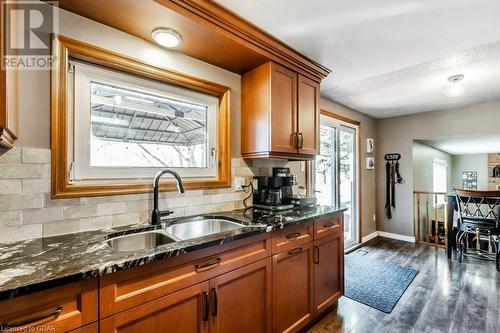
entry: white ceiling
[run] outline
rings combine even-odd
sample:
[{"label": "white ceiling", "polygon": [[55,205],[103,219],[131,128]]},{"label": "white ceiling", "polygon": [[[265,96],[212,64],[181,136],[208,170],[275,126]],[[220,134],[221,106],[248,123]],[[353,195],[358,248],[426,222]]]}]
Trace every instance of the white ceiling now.
[{"label": "white ceiling", "polygon": [[[216,0],[221,4],[282,40],[311,58],[330,68],[334,71],[322,84],[321,91],[323,96],[375,117],[379,118],[463,106],[491,100],[500,99],[500,0],[376,0]],[[459,73],[465,74],[464,86],[465,94],[459,97],[447,97],[447,77]]]},{"label": "white ceiling", "polygon": [[443,138],[420,141],[425,144],[453,155],[468,154],[495,153],[500,153],[500,134],[489,134],[487,135],[481,135],[467,136]]}]

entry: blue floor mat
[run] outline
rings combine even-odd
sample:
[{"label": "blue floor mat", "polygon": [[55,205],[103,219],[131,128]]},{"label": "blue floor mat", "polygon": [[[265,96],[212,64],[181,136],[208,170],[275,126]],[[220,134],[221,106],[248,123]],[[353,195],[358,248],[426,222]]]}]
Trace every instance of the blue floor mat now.
[{"label": "blue floor mat", "polygon": [[373,259],[355,252],[345,257],[345,296],[386,313],[390,313],[415,277],[418,271],[410,267],[401,266],[392,262]]}]

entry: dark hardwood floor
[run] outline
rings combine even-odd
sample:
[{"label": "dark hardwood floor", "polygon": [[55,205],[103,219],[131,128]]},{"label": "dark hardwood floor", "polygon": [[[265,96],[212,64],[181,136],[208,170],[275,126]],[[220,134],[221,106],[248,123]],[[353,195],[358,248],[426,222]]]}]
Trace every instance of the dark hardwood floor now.
[{"label": "dark hardwood floor", "polygon": [[367,256],[383,260],[391,261],[417,269],[419,273],[389,315],[345,297],[341,298],[337,309],[330,313],[307,332],[311,333],[342,332],[452,332],[477,332],[500,333],[500,273],[496,271],[494,263],[468,258],[461,263],[457,259],[448,260],[444,249],[420,244],[416,244],[381,238],[376,238],[358,250],[368,251]]}]

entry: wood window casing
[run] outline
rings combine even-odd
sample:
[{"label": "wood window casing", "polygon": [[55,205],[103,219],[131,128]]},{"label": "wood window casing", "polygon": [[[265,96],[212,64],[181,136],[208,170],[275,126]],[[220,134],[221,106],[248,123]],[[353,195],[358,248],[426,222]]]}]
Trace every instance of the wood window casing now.
[{"label": "wood window casing", "polygon": [[[67,87],[69,58],[77,59],[153,80],[183,87],[215,96],[219,98],[218,123],[218,169],[216,179],[205,180],[185,179],[184,186],[187,190],[192,189],[200,189],[231,187],[230,105],[230,88],[222,85],[174,71],[154,66],[121,54],[66,37],[60,36],[54,36],[52,43],[52,53],[54,57],[53,68],[51,73],[51,178],[52,198],[63,198],[145,193],[152,191],[152,181],[136,182],[105,183],[97,185],[70,183],[68,172],[68,126]],[[177,188],[174,182],[163,182],[160,187],[160,191],[172,191]]]}]

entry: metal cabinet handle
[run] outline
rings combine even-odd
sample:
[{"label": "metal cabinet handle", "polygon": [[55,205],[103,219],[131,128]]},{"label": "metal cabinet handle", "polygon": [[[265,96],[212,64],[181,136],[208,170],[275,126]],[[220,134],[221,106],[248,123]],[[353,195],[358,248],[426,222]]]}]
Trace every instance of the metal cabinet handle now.
[{"label": "metal cabinet handle", "polygon": [[215,258],[214,260],[207,262],[195,265],[195,269],[198,271],[199,270],[207,270],[213,268],[221,262],[223,260],[220,258]]},{"label": "metal cabinet handle", "polygon": [[325,228],[329,228],[334,226],[334,223],[332,222],[328,222],[330,223],[326,223],[322,226]]},{"label": "metal cabinet handle", "polygon": [[297,141],[301,143],[298,144],[298,148],[303,148],[303,133],[298,133],[299,140]]},{"label": "metal cabinet handle", "polygon": [[27,319],[20,321],[12,323],[6,323],[0,324],[0,331],[5,331],[35,323],[44,319],[55,316],[56,318],[62,313],[63,307],[59,306],[56,310],[49,313],[43,314],[36,317]]},{"label": "metal cabinet handle", "polygon": [[213,299],[212,316],[215,317],[217,316],[218,312],[218,299],[217,288],[214,288],[212,289]]},{"label": "metal cabinet handle", "polygon": [[300,248],[296,248],[289,251],[288,252],[289,255],[294,255],[302,252],[303,250],[303,249],[299,247]]},{"label": "metal cabinet handle", "polygon": [[207,292],[203,292],[204,300],[203,320],[204,321],[208,321],[209,317],[209,293]]},{"label": "metal cabinet handle", "polygon": [[320,252],[320,250],[318,246],[313,247],[315,248],[315,255],[314,262],[315,264],[319,264]]},{"label": "metal cabinet handle", "polygon": [[290,234],[285,237],[289,240],[290,240],[294,239],[298,237],[303,233],[299,232],[296,232],[291,234]]}]

